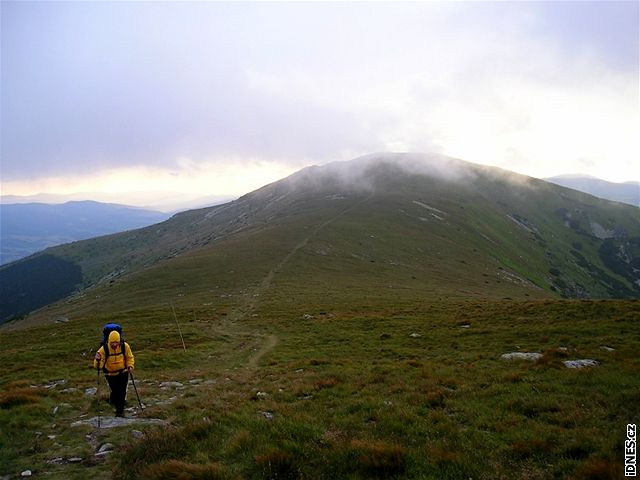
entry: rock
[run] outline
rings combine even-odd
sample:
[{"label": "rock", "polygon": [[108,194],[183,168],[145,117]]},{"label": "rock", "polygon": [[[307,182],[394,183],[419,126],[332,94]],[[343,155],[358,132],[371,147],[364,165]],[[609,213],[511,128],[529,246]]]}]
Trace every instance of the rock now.
[{"label": "rock", "polygon": [[55,465],[61,465],[63,462],[64,464],[64,458],[60,457],[57,457],[48,461],[47,462],[47,463]]},{"label": "rock", "polygon": [[204,385],[213,385],[217,384],[217,381],[215,380],[206,380],[204,383]]},{"label": "rock", "polygon": [[24,470],[26,471],[21,472],[21,477],[28,477],[32,476],[32,471],[30,470]]},{"label": "rock", "polygon": [[79,463],[83,461],[83,459],[79,457],[73,457],[66,460],[70,463]]},{"label": "rock", "polygon": [[136,424],[147,425],[165,425],[169,423],[161,419],[148,418],[106,417],[94,417],[90,419],[77,421],[72,423],[70,427],[76,427],[88,425],[97,428],[98,424],[100,428],[111,428]]},{"label": "rock", "polygon": [[58,316],[54,318],[54,323],[65,323],[69,322],[69,318],[65,316]]},{"label": "rock", "polygon": [[59,409],[59,406],[55,406],[52,410],[52,415],[56,415]]},{"label": "rock", "polygon": [[535,352],[512,352],[501,355],[501,358],[505,360],[525,360],[534,361],[540,359],[542,356],[542,354]]},{"label": "rock", "polygon": [[304,313],[306,314],[303,315],[303,319],[306,320],[310,320],[314,318],[312,315]]},{"label": "rock", "polygon": [[62,379],[58,380],[55,380],[47,384],[43,385],[43,388],[48,389],[54,388],[58,386],[59,385],[64,385],[66,382],[66,380]]},{"label": "rock", "polygon": [[105,443],[98,449],[98,453],[103,453],[112,451],[114,449],[114,445],[110,443]]},{"label": "rock", "polygon": [[420,334],[416,333],[411,333],[409,336],[412,338],[420,338],[421,336]]},{"label": "rock", "polygon": [[166,381],[168,382],[163,382],[159,385],[161,389],[178,388],[184,387],[183,383],[172,381]]},{"label": "rock", "polygon": [[256,393],[256,397],[261,398],[267,397],[268,395],[268,393],[264,392],[260,392],[260,391]]},{"label": "rock", "polygon": [[262,412],[262,415],[268,420],[273,420],[274,416],[272,412],[268,412]]},{"label": "rock", "polygon": [[144,437],[144,433],[138,430],[133,430],[132,429],[131,434],[134,438],[139,439]]},{"label": "rock", "polygon": [[563,364],[568,368],[575,369],[579,369],[589,367],[594,367],[600,364],[596,360],[590,359],[580,359],[576,360],[572,360],[564,361]]},{"label": "rock", "polygon": [[96,395],[97,391],[97,388],[95,387],[91,387],[86,389],[85,390],[85,395],[89,396],[93,396]]},{"label": "rock", "polygon": [[611,347],[607,346],[601,346],[600,348],[603,350],[611,352],[611,351],[615,351],[615,349]]},{"label": "rock", "polygon": [[193,385],[199,384],[203,382],[203,379],[201,378],[190,379],[189,383]]}]

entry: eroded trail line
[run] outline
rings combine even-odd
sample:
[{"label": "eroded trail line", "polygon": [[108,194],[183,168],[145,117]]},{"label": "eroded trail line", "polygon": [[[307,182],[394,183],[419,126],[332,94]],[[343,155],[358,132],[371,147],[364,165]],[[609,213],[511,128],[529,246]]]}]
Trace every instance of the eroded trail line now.
[{"label": "eroded trail line", "polygon": [[262,357],[268,353],[277,345],[278,341],[278,337],[275,335],[269,335],[261,349],[258,351],[249,359],[248,366],[251,369],[255,369],[258,363],[262,358]]},{"label": "eroded trail line", "polygon": [[363,199],[357,202],[314,228],[307,236],[294,246],[278,264],[272,269],[268,273],[257,287],[245,297],[245,301],[230,314],[230,321],[240,320],[253,311],[261,295],[270,288],[275,274],[281,271],[292,258],[303,248],[307,245],[312,238],[329,225],[369,200],[373,196],[373,192]]},{"label": "eroded trail line", "polygon": [[[273,279],[276,273],[280,272],[299,251],[307,245],[312,238],[329,225],[342,217],[367,201],[372,197],[373,193],[330,218],[314,228],[309,234],[294,246],[274,268],[270,270],[264,278],[256,288],[246,294],[243,300],[239,306],[235,308],[227,318],[231,322],[236,322],[246,317],[254,311],[262,295],[271,287]],[[274,335],[268,335],[262,347],[254,354],[249,358],[247,366],[250,372],[256,370],[259,361],[274,348],[278,343],[278,337]]]}]

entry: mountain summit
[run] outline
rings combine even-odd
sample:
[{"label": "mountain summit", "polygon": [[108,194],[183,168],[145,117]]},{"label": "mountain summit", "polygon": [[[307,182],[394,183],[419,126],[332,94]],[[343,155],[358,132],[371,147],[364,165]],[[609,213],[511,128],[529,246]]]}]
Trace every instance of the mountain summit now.
[{"label": "mountain summit", "polygon": [[141,305],[157,305],[172,297],[181,302],[209,302],[221,292],[227,295],[254,295],[262,301],[293,299],[301,295],[318,302],[366,301],[371,297],[387,297],[394,302],[418,298],[463,297],[520,298],[524,297],[625,298],[640,296],[640,211],[636,208],[612,202],[501,169],[482,166],[439,155],[399,154],[374,154],[351,161],[310,167],[223,205],[180,213],[165,222],[138,230],[55,247],[1,269],[1,319],[18,316],[76,292],[72,300],[54,311],[65,314],[74,309],[129,308]]}]

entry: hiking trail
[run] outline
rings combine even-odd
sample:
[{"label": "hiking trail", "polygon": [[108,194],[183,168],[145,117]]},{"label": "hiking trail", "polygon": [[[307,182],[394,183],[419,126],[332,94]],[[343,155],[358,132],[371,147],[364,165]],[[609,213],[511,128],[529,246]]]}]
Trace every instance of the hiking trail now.
[{"label": "hiking trail", "polygon": [[[289,251],[276,266],[271,269],[256,288],[244,295],[244,299],[239,306],[235,308],[227,318],[227,322],[234,323],[245,318],[254,311],[261,297],[271,286],[275,275],[282,270],[299,251],[307,245],[312,238],[329,225],[369,200],[373,196],[373,192],[364,198],[345,209],[318,225]],[[271,334],[266,337],[266,343],[253,355],[249,358],[248,367],[250,370],[254,370],[261,358],[272,350],[277,344],[279,340],[276,335]]]}]

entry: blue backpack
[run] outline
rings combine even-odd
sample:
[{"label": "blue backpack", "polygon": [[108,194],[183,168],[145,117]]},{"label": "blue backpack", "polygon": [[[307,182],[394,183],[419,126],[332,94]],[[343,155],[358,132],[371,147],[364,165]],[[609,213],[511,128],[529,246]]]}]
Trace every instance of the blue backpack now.
[{"label": "blue backpack", "polygon": [[[123,331],[121,325],[114,323],[109,323],[103,326],[103,339],[100,345],[103,349],[105,353],[104,364],[106,367],[106,362],[109,355],[108,340],[109,334],[113,331],[117,331],[120,335],[120,347],[121,345],[120,354],[124,357],[125,369],[126,369],[125,341],[124,342]],[[103,366],[103,370],[105,369]]]}]

